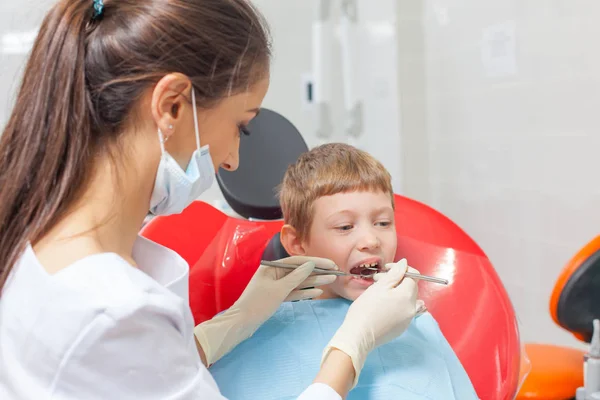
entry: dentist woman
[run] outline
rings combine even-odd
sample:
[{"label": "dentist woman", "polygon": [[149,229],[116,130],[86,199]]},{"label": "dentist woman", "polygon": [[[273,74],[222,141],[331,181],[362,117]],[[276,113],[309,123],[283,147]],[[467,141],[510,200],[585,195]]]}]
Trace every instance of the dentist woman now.
[{"label": "dentist woman", "polygon": [[[305,289],[333,282],[334,277],[310,276],[314,267],[336,269],[330,260],[310,259],[292,273],[261,265],[238,301],[222,314],[194,328],[188,301],[188,264],[173,251],[137,236],[148,210],[157,215],[179,213],[211,185],[217,168],[237,169],[240,134],[248,134],[245,127],[258,112],[269,85],[269,37],[259,13],[245,0],[59,0],[45,17],[30,55],[12,113],[0,141],[0,399],[223,399],[207,368],[251,334],[285,301],[317,296],[320,289]],[[406,267],[397,264],[352,305],[346,319],[323,353],[321,370],[300,399],[341,399],[355,385],[368,352],[404,332],[415,313],[416,283],[410,278],[403,279]]]}]

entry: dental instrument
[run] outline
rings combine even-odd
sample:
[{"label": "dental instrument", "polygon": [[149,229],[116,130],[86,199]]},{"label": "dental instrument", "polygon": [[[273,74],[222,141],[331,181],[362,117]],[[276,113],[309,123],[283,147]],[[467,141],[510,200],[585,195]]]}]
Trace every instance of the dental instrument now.
[{"label": "dental instrument", "polygon": [[[374,274],[363,274],[362,272],[359,274],[354,274],[342,271],[335,271],[317,268],[313,270],[314,273],[330,275],[343,276],[349,276],[365,278],[372,278]],[[405,276],[415,279],[446,285],[448,285],[448,280],[441,278],[418,274],[407,271],[405,272]],[[298,265],[262,260],[261,265],[279,268],[295,269],[299,267]],[[365,268],[369,270],[375,270],[372,268]]]}]

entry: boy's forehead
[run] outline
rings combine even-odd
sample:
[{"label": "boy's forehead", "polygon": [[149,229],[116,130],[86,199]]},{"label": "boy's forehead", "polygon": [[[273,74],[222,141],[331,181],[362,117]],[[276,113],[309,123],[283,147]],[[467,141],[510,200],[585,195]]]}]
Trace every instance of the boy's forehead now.
[{"label": "boy's forehead", "polygon": [[342,192],[332,195],[322,196],[316,199],[313,205],[315,214],[327,213],[329,215],[339,213],[355,213],[370,212],[381,209],[392,209],[390,195],[381,191],[358,191]]}]

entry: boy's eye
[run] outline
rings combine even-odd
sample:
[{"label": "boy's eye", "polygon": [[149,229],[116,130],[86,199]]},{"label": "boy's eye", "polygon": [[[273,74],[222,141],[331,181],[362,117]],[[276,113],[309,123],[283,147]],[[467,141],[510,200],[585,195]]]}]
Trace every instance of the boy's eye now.
[{"label": "boy's eye", "polygon": [[351,225],[343,225],[336,228],[337,229],[341,231],[347,231],[351,229],[352,229],[353,226]]},{"label": "boy's eye", "polygon": [[391,225],[391,222],[389,221],[379,221],[381,222],[377,222],[377,225],[381,226],[386,227]]}]

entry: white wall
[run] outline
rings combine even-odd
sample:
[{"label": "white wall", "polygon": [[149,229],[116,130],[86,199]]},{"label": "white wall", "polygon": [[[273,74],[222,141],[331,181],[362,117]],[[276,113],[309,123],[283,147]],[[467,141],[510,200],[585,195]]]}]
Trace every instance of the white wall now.
[{"label": "white wall", "polygon": [[436,207],[453,219],[478,241],[491,258],[513,301],[522,323],[524,340],[581,346],[579,342],[552,322],[549,313],[549,297],[558,274],[576,251],[600,232],[600,156],[600,51],[595,44],[600,32],[600,3],[595,1],[539,0],[462,0],[434,1],[399,0],[401,66],[399,75],[402,97],[403,135],[406,152],[404,168],[405,192]]},{"label": "white wall", "polygon": [[28,0],[16,1],[0,0],[0,135],[10,114],[14,98],[14,94],[18,86],[22,72],[33,36],[42,20],[45,13],[53,2],[53,0]]}]

